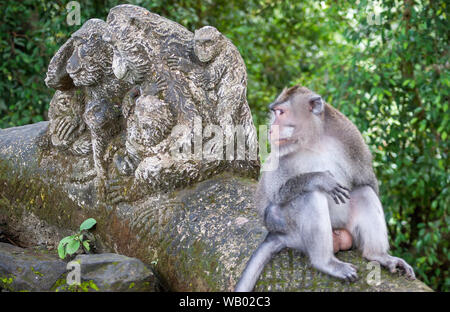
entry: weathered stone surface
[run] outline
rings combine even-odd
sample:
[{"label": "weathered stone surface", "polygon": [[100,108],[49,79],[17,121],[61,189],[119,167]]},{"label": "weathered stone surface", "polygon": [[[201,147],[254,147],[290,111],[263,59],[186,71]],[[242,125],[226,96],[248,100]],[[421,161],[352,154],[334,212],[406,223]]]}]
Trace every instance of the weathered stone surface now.
[{"label": "weathered stone surface", "polygon": [[[111,9],[106,22],[98,19],[91,19],[82,25],[57,52],[49,64],[46,81],[46,85],[57,90],[50,104],[49,112],[50,126],[43,141],[50,148],[44,158],[51,162],[63,157],[79,168],[65,172],[63,176],[77,187],[84,187],[87,182],[95,181],[95,198],[102,201],[121,202],[133,202],[149,194],[186,185],[203,180],[227,169],[232,170],[243,176],[257,176],[259,171],[259,161],[256,154],[256,132],[246,98],[247,75],[244,62],[235,46],[215,28],[207,26],[192,33],[182,26],[140,7],[132,5],[120,5]],[[235,152],[233,132],[235,128],[240,130],[244,144],[243,159],[229,162],[223,159],[226,147]],[[221,127],[221,134],[216,133],[217,127]],[[207,125],[211,131],[202,132]],[[206,156],[216,158],[205,161]],[[194,154],[190,150],[194,143]]]},{"label": "weathered stone surface", "polygon": [[[93,217],[99,220],[94,235],[105,245],[105,249],[138,258],[148,264],[153,261],[157,262],[155,267],[166,289],[177,291],[231,291],[251,254],[263,239],[266,231],[259,221],[252,202],[252,197],[257,181],[225,173],[183,189],[176,190],[154,196],[130,205],[123,203],[116,205],[89,205],[73,202],[80,199],[69,185],[58,184],[52,174],[38,175],[39,168],[33,167],[23,170],[20,176],[4,161],[0,161],[0,214],[7,215],[9,226],[15,226],[23,222],[21,216],[31,210],[35,215],[60,228],[70,227],[75,230],[86,217]],[[285,250],[269,262],[255,290],[310,291],[426,291],[430,289],[419,281],[410,281],[403,277],[381,270],[381,285],[369,286],[366,281],[368,271],[367,264],[356,251],[338,253],[338,258],[356,264],[360,271],[360,280],[350,284],[334,279],[311,268],[305,258],[296,252]],[[14,133],[22,137],[21,132],[30,133],[29,127],[33,127],[37,136],[44,131],[33,126],[20,127],[12,130],[0,130],[0,160],[10,157],[9,150],[2,144],[5,133]],[[37,154],[25,153],[28,157],[40,159],[39,149],[33,149]],[[48,127],[47,123],[41,123],[40,127]],[[25,164],[29,161],[22,157]],[[34,204],[29,202],[34,198]]]},{"label": "weathered stone surface", "polygon": [[8,244],[0,242],[0,288],[11,291],[48,291],[55,283],[66,271],[66,263],[60,260],[54,255],[50,255],[45,250],[33,249],[25,249]]},{"label": "weathered stone surface", "polygon": [[[55,251],[49,251],[44,248],[22,248],[0,242],[0,290],[11,291],[81,291],[82,287],[77,288],[66,284],[67,274],[72,268],[67,269],[67,263],[58,258]],[[104,253],[100,254],[78,255],[73,261],[80,263],[81,282],[87,290],[96,291],[159,291],[159,284],[151,269],[138,259],[112,253]]]},{"label": "weathered stone surface", "polygon": [[[130,291],[155,291],[159,290],[157,281],[151,269],[138,259],[112,253],[105,253],[101,254],[78,255],[73,261],[80,263],[81,279],[81,283],[91,281],[95,284],[99,291],[119,291],[123,292]],[[66,286],[60,286],[58,290],[67,290]]]}]

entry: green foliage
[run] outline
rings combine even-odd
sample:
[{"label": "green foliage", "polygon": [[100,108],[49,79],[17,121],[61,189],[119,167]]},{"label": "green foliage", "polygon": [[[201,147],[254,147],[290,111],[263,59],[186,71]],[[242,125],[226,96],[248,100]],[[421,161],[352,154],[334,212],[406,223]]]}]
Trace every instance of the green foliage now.
[{"label": "green foliage", "polygon": [[[449,179],[448,146],[449,124],[449,60],[448,4],[443,1],[420,0],[356,1],[326,1],[220,0],[216,1],[178,0],[137,0],[129,1],[178,22],[191,30],[207,25],[214,25],[237,46],[246,63],[248,72],[248,98],[256,126],[266,122],[267,106],[284,87],[298,83],[313,89],[350,118],[362,132],[374,155],[374,166],[380,182],[381,195],[390,234],[392,253],[405,259],[413,265],[419,277],[436,290],[450,290],[449,263]],[[79,26],[68,26],[66,21],[65,1],[24,0],[19,2],[10,0],[0,2],[1,21],[0,28],[0,128],[44,120],[53,91],[44,86],[45,71],[52,55]],[[81,1],[81,22],[94,17],[105,19],[109,9],[123,1],[104,0],[91,2]],[[377,9],[381,12],[381,25],[369,23],[368,14],[374,11],[374,3],[380,3]]]},{"label": "green foliage", "polygon": [[87,230],[91,229],[96,223],[96,220],[92,218],[90,218],[86,220],[80,225],[80,231]]},{"label": "green foliage", "polygon": [[79,233],[63,238],[60,242],[58,246],[58,254],[61,259],[65,259],[66,255],[71,255],[78,251],[81,246],[85,252],[90,252],[90,244],[89,246],[90,241],[84,238],[83,230],[84,232],[92,228],[96,223],[96,219],[90,218],[83,222],[80,226]]},{"label": "green foliage", "polygon": [[99,291],[99,289],[97,285],[92,280],[84,281],[80,284],[79,285],[75,284],[71,285],[66,285],[66,280],[62,279],[58,281],[57,282],[54,287],[56,292],[64,291],[65,292],[86,292]]},{"label": "green foliage", "polygon": [[[449,116],[448,111],[449,89],[448,36],[446,15],[449,11],[445,4],[432,1],[383,1],[381,25],[369,25],[365,15],[361,15],[356,25],[345,30],[344,37],[353,48],[353,53],[330,59],[329,66],[338,66],[341,71],[333,73],[332,80],[327,83],[328,95],[333,98],[333,103],[352,119],[364,133],[374,155],[374,165],[381,184],[380,188],[390,235],[393,253],[404,258],[415,268],[419,278],[435,289],[450,290],[449,263],[449,183],[448,142],[447,137]],[[362,11],[369,1],[360,1],[358,10]]]}]

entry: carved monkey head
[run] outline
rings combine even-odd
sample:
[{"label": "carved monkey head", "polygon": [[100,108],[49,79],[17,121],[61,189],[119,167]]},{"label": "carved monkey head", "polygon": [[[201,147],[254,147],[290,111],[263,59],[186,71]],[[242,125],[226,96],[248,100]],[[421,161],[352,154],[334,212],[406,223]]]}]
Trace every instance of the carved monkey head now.
[{"label": "carved monkey head", "polygon": [[90,101],[86,104],[85,111],[83,115],[83,119],[90,129],[95,131],[98,130],[104,130],[108,125],[112,125],[116,122],[120,115],[120,108],[116,105],[112,105],[107,100],[101,99],[103,100],[98,100]]},{"label": "carved monkey head", "polygon": [[142,83],[151,70],[151,63],[146,51],[142,45],[137,42],[128,43],[130,44],[123,43],[114,45],[114,50],[112,67],[114,74],[117,78],[128,82],[131,84],[138,84]]},{"label": "carved monkey head", "polygon": [[145,19],[147,10],[137,7],[129,5],[121,5],[111,10],[108,16],[108,20],[109,28],[103,37],[104,40],[110,43],[113,49],[113,56],[112,67],[114,74],[118,79],[126,81],[132,84],[141,84],[152,69],[152,63],[148,54],[153,52],[151,47],[145,47],[143,43],[150,26],[146,23]]},{"label": "carved monkey head", "polygon": [[66,70],[72,79],[75,86],[89,86],[98,83],[101,79],[103,77],[112,73],[111,65],[112,59],[112,50],[108,43],[103,40],[102,37],[107,28],[107,24],[103,21],[98,19],[92,19],[84,23],[82,27],[72,35],[73,41],[73,52],[67,62]]},{"label": "carved monkey head", "polygon": [[306,146],[313,141],[318,139],[323,130],[323,125],[325,104],[320,96],[305,87],[295,86],[283,91],[274,102],[269,105],[271,112],[271,119],[270,138],[271,144],[278,146],[281,151],[294,151],[298,147]]},{"label": "carved monkey head", "polygon": [[175,112],[172,106],[168,103],[161,100],[144,86],[139,89],[138,94],[132,94],[135,102],[134,106],[134,117],[135,123],[132,127],[131,132],[132,139],[144,146],[150,147],[158,144],[170,135],[172,129],[175,125],[177,120]]},{"label": "carved monkey head", "polygon": [[222,50],[224,46],[224,36],[215,28],[211,26],[205,26],[195,31],[194,38],[194,52],[200,61],[205,63],[209,62],[217,57]]}]

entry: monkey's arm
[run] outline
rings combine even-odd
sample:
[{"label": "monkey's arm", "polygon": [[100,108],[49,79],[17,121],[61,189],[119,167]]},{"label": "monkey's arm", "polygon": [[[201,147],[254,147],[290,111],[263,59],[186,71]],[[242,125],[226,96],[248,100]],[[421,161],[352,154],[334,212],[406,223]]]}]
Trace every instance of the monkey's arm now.
[{"label": "monkey's arm", "polygon": [[345,203],[345,198],[349,199],[349,189],[348,189],[337,182],[329,171],[323,172],[311,172],[298,175],[286,181],[274,195],[273,202],[278,205],[287,203],[299,195],[307,192],[320,191],[328,193],[338,205],[340,203]]},{"label": "monkey's arm", "polygon": [[202,81],[203,85],[208,86],[207,89],[209,89],[213,88],[220,83],[225,71],[225,67],[220,64],[213,63],[210,67],[212,68],[206,68],[203,73],[202,77]]},{"label": "monkey's arm", "polygon": [[259,215],[264,218],[265,212],[265,211],[270,204],[271,204],[270,200],[267,195],[267,191],[265,189],[265,182],[266,178],[264,173],[263,173],[258,184],[258,186],[255,193],[254,194],[254,202],[257,209]]}]

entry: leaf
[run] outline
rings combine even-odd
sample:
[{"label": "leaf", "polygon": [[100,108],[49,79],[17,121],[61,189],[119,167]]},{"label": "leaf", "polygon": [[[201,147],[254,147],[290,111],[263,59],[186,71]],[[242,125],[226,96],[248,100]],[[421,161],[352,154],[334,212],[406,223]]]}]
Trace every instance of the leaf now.
[{"label": "leaf", "polygon": [[99,291],[99,289],[95,283],[91,280],[90,279],[89,285],[91,288],[97,291]]},{"label": "leaf", "polygon": [[88,230],[90,229],[97,223],[95,219],[91,218],[90,218],[86,220],[80,225],[80,231],[84,230]]},{"label": "leaf", "polygon": [[78,240],[73,240],[67,244],[66,249],[67,254],[71,255],[77,251],[79,249],[80,245],[80,241]]},{"label": "leaf", "polygon": [[64,259],[66,256],[66,250],[65,245],[60,243],[58,247],[58,254],[61,259]]},{"label": "leaf", "polygon": [[64,237],[60,242],[58,246],[58,254],[61,259],[64,259],[66,256],[66,250],[65,245],[74,240],[74,236],[66,236],[68,237]]},{"label": "leaf", "polygon": [[73,235],[65,237],[60,241],[60,245],[62,244],[66,244],[72,240],[73,240],[75,236]]},{"label": "leaf", "polygon": [[82,242],[84,247],[88,252],[90,250],[89,241],[84,241]]}]

